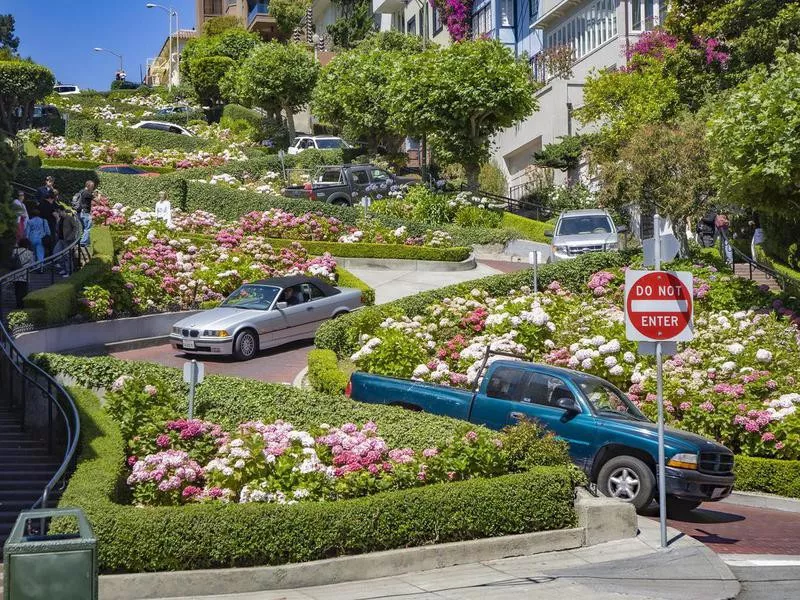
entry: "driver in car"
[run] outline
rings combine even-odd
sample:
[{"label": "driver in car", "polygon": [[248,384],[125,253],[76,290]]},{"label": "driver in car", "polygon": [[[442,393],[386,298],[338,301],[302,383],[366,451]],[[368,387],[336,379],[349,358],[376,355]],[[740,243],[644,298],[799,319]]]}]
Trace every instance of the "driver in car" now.
[{"label": "driver in car", "polygon": [[294,287],[289,287],[284,290],[283,295],[283,299],[289,306],[293,306],[304,302],[301,296]]}]

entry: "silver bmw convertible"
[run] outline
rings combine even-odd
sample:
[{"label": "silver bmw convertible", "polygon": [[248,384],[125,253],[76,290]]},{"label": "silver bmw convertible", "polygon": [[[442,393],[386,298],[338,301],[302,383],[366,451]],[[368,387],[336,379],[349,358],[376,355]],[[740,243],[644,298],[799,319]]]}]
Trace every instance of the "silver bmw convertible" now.
[{"label": "silver bmw convertible", "polygon": [[182,319],[173,326],[170,341],[173,348],[191,354],[232,355],[239,360],[250,360],[261,350],[312,337],[324,321],[361,308],[363,301],[361,290],[353,288],[337,288],[318,278],[302,276],[287,276],[267,279],[245,284],[231,294],[219,307]]}]

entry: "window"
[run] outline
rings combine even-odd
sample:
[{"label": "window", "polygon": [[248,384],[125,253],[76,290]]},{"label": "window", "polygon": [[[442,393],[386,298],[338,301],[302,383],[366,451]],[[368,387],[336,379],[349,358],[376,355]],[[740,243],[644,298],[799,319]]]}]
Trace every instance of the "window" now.
[{"label": "window", "polygon": [[341,169],[326,169],[320,176],[318,180],[319,182],[330,183],[342,183],[341,174],[342,173]]},{"label": "window", "polygon": [[415,35],[417,34],[416,25],[416,16],[410,19],[407,23],[406,29],[406,33],[411,35]]},{"label": "window", "polygon": [[514,0],[500,0],[501,22],[501,26],[506,27],[513,27],[515,23],[514,16]]},{"label": "window", "polygon": [[664,23],[667,13],[667,4],[666,0],[631,0],[631,22],[633,31],[649,31]]},{"label": "window", "polygon": [[562,218],[557,229],[556,235],[560,236],[571,235],[605,234],[612,233],[612,227],[608,217],[601,215],[587,215],[583,216],[579,216]]},{"label": "window", "polygon": [[302,284],[301,288],[303,295],[307,297],[307,301],[312,301],[320,299],[325,297],[324,293],[316,286],[312,284]]},{"label": "window", "polygon": [[370,174],[373,182],[384,183],[390,181],[391,177],[387,172],[380,169],[372,169]]},{"label": "window", "polygon": [[647,420],[626,395],[610,384],[598,378],[588,375],[576,374],[573,379],[594,410],[601,413],[637,420]]},{"label": "window", "polygon": [[473,15],[472,22],[473,38],[478,38],[490,35],[493,31],[491,4],[487,4]]},{"label": "window", "polygon": [[363,185],[369,185],[369,179],[367,171],[362,169],[352,170],[351,173],[354,184]]},{"label": "window", "polygon": [[180,128],[172,126],[168,128],[168,131],[172,133],[178,134],[182,134],[183,132]]},{"label": "window", "polygon": [[280,291],[278,287],[253,284],[247,284],[234,291],[220,306],[228,306],[240,308],[245,308],[261,310],[266,310],[271,306],[273,301]]},{"label": "window", "polygon": [[571,47],[576,61],[605,44],[617,35],[616,0],[596,0],[554,31],[547,35],[546,48],[565,46]]},{"label": "window", "polygon": [[437,8],[433,7],[431,9],[433,14],[432,19],[433,17],[433,35],[436,35],[443,30],[443,24],[440,12]]},{"label": "window", "polygon": [[558,401],[563,398],[575,399],[573,394],[565,382],[559,378],[541,373],[529,373],[524,386],[524,391],[520,394],[522,402],[529,403],[558,408]]},{"label": "window", "polygon": [[538,17],[539,7],[539,0],[530,0],[530,20],[534,20]]},{"label": "window", "polygon": [[522,380],[525,373],[522,369],[511,367],[497,367],[487,385],[487,396],[492,398],[515,401],[520,401],[523,389]]},{"label": "window", "polygon": [[204,0],[204,13],[207,15],[220,15],[223,13],[223,9],[222,0]]}]

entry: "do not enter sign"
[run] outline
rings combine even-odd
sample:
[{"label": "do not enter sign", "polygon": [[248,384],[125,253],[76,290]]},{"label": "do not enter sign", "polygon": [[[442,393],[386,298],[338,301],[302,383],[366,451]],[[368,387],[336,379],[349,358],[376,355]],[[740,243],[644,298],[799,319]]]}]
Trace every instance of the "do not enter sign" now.
[{"label": "do not enter sign", "polygon": [[693,297],[692,274],[688,272],[644,271],[627,270],[626,274],[625,297],[626,329],[627,339],[634,341],[686,341],[693,339]]}]

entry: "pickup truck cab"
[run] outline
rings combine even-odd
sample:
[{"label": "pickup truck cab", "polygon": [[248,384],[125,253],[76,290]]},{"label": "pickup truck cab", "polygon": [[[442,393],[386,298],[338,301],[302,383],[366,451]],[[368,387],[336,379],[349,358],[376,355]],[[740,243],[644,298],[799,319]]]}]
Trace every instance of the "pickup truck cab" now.
[{"label": "pickup truck cab", "polygon": [[[552,366],[508,360],[498,360],[489,364],[479,387],[474,391],[356,372],[352,375],[347,394],[356,401],[393,405],[453,417],[498,430],[524,419],[534,419],[569,444],[571,458],[587,475],[603,494],[633,503],[638,511],[648,506],[656,495],[657,485],[656,468],[658,452],[657,426],[640,412],[624,393],[605,380],[588,374]],[[688,432],[665,428],[666,489],[669,509],[676,512],[692,510],[703,502],[720,500],[731,493],[734,482],[732,452],[718,443]]]},{"label": "pickup truck cab", "polygon": [[315,200],[343,206],[349,206],[359,201],[362,196],[366,195],[368,186],[378,186],[383,188],[387,191],[396,181],[394,176],[388,172],[372,165],[339,165],[322,167],[312,179],[303,185],[288,186],[282,190],[282,195],[292,198],[301,198]]}]

